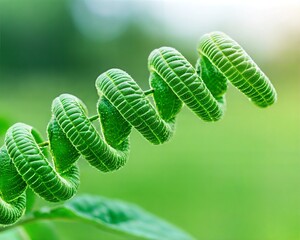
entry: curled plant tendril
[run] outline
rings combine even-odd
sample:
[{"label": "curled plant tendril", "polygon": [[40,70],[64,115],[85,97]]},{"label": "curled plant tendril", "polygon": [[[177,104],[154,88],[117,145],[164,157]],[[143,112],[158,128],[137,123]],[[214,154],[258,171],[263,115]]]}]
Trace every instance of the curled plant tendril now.
[{"label": "curled plant tendril", "polygon": [[[7,132],[5,138],[5,145],[0,148],[0,224],[6,225],[15,223],[24,213],[26,201],[25,190],[28,186],[37,194],[48,201],[53,202],[67,200],[75,194],[79,184],[79,174],[76,162],[81,155],[93,166],[102,171],[106,172],[116,170],[125,164],[129,151],[129,137],[132,127],[136,128],[147,140],[154,144],[160,144],[166,142],[171,136],[174,131],[175,117],[184,103],[198,116],[205,121],[217,121],[224,115],[225,101],[224,95],[227,89],[227,83],[230,82],[258,106],[266,107],[276,102],[276,92],[269,80],[242,48],[233,40],[223,33],[214,32],[201,37],[198,48],[199,58],[195,68],[175,49],[168,47],[157,48],[149,55],[148,66],[150,73],[150,83],[152,90],[144,92],[126,72],[118,69],[111,69],[100,75],[96,81],[96,87],[100,98],[97,105],[103,137],[97,132],[92,122],[88,117],[86,107],[77,97],[67,94],[63,94],[53,100],[52,107],[52,116],[47,129],[52,163],[47,162],[48,152],[43,146],[41,137],[35,129],[23,123],[14,124]],[[155,108],[147,98],[146,93],[153,93]]]}]

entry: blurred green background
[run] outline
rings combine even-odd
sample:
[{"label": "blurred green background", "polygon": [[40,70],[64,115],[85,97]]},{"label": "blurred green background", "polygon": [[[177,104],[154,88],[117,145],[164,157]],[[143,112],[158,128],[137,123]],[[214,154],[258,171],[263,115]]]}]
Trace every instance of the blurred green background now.
[{"label": "blurred green background", "polygon": [[[177,48],[194,64],[197,58],[196,49],[197,41],[202,34],[216,30],[223,31],[239,42],[269,77],[278,91],[278,102],[270,108],[260,109],[255,106],[230,85],[227,97],[227,112],[221,121],[214,123],[205,123],[184,107],[177,120],[177,130],[171,141],[161,146],[152,146],[134,130],[131,136],[131,154],[127,165],[120,171],[104,174],[89,166],[84,160],[80,160],[81,180],[80,193],[97,194],[133,202],[186,230],[198,239],[217,240],[300,240],[300,234],[300,79],[300,3],[289,1],[257,1],[247,2],[229,1],[225,4],[221,1],[151,1],[43,0],[0,0],[1,47],[0,52],[0,139],[2,145],[4,132],[12,124],[20,121],[36,127],[46,137],[46,127],[51,115],[50,108],[52,100],[61,93],[71,93],[82,99],[88,107],[91,115],[95,114],[97,97],[94,81],[98,75],[110,68],[120,68],[126,71],[146,90],[148,86],[147,58],[152,49],[165,45]],[[51,227],[56,230],[61,239],[71,240],[88,239],[121,239],[101,232],[85,224],[56,221]],[[36,207],[50,204],[39,199]],[[39,229],[40,224],[30,226]]]}]

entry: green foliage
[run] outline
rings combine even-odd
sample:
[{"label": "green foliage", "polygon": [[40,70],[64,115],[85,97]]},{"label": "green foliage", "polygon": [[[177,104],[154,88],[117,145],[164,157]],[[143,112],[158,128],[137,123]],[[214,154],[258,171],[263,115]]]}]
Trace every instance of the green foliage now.
[{"label": "green foliage", "polygon": [[276,91],[267,77],[259,68],[245,51],[233,40],[224,34],[219,32],[213,32],[215,33],[205,34],[200,40],[198,50],[199,54],[209,60],[214,67],[220,71],[231,83],[248,97],[256,104],[261,107],[266,107],[272,104],[276,101]]},{"label": "green foliage", "polygon": [[192,238],[182,231],[149,213],[137,206],[132,204],[117,200],[113,200],[98,196],[82,195],[84,196],[79,196],[69,201],[58,207],[52,208],[45,208],[33,213],[36,220],[43,219],[57,219],[77,221],[82,221],[95,226],[104,231],[127,237],[130,239],[155,239],[178,240],[187,240]]},{"label": "green foliage", "polygon": [[[276,102],[276,92],[269,80],[242,48],[225,34],[217,32],[204,35],[201,39],[198,50],[200,56],[196,69],[175,49],[168,47],[157,48],[150,54],[148,65],[155,107],[150,102],[143,91],[129,74],[119,69],[111,69],[100,75],[96,81],[96,86],[100,99],[98,103],[98,110],[103,136],[97,132],[92,122],[95,118],[89,118],[86,107],[82,101],[76,97],[69,94],[63,94],[53,100],[52,107],[52,117],[48,127],[49,142],[44,143],[38,132],[32,127],[22,123],[17,123],[10,127],[5,136],[5,144],[0,150],[0,163],[4,170],[0,177],[0,223],[6,225],[15,223],[24,213],[26,202],[24,193],[28,185],[37,194],[48,201],[55,202],[67,200],[76,194],[80,180],[76,162],[81,154],[93,167],[101,171],[106,172],[117,170],[125,164],[129,153],[129,135],[133,126],[149,141],[154,144],[160,144],[166,142],[173,135],[175,118],[184,103],[199,117],[205,121],[217,121],[223,116],[225,109],[225,102],[224,95],[227,88],[227,83],[230,82],[260,107],[266,107]],[[45,145],[49,145],[53,160],[53,165],[48,162]]]}]

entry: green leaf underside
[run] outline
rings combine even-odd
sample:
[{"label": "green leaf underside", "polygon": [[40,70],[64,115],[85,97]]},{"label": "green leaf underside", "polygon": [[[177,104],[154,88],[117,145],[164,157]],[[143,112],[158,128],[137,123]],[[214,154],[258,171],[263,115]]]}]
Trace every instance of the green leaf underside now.
[{"label": "green leaf underside", "polygon": [[83,195],[75,198],[63,204],[63,206],[51,209],[47,208],[33,213],[37,219],[59,219],[83,221],[93,225],[105,231],[128,237],[140,239],[188,240],[194,239],[186,233],[172,225],[147,212],[136,205],[117,200],[113,200],[106,198],[97,196]]},{"label": "green leaf underside", "polygon": [[24,214],[26,205],[25,192],[27,185],[38,195],[48,201],[54,202],[67,200],[76,194],[80,182],[78,168],[76,164],[80,156],[86,159],[90,165],[103,172],[115,171],[125,165],[129,155],[129,137],[132,127],[136,128],[148,141],[154,144],[160,144],[169,140],[174,132],[175,118],[184,104],[200,118],[205,121],[217,121],[223,117],[225,109],[225,94],[229,81],[257,105],[261,107],[266,107],[276,102],[276,91],[269,80],[248,55],[236,42],[223,33],[213,32],[203,36],[200,40],[198,49],[199,57],[195,68],[176,49],[169,47],[163,47],[153,50],[148,59],[148,66],[150,73],[149,81],[155,105],[153,106],[143,91],[128,73],[119,69],[111,69],[101,74],[97,79],[95,84],[99,97],[97,107],[102,134],[98,132],[89,118],[86,107],[80,99],[70,94],[63,94],[54,99],[52,105],[52,116],[47,129],[52,162],[48,161],[49,152],[44,148],[39,146],[42,140],[38,132],[32,127],[23,123],[16,123],[7,130],[5,137],[5,145],[0,148],[0,165],[3,169],[0,176],[0,224],[9,225],[17,221]]}]

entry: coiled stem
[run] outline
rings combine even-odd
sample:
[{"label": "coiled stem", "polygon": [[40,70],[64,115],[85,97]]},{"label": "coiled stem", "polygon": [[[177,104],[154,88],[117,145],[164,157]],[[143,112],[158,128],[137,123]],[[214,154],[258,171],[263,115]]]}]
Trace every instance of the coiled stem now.
[{"label": "coiled stem", "polygon": [[[198,116],[205,121],[217,121],[224,115],[225,101],[224,95],[229,81],[256,104],[261,107],[266,107],[276,102],[276,92],[269,80],[242,48],[233,40],[223,33],[214,32],[201,37],[198,48],[199,58],[195,68],[175,49],[168,47],[157,48],[149,55],[148,66],[150,73],[150,90],[144,92],[126,72],[118,69],[111,69],[100,75],[96,81],[96,88],[100,97],[97,105],[98,115],[90,118],[87,114],[87,108],[77,97],[67,94],[63,94],[53,100],[52,107],[52,116],[47,129],[49,141],[43,142],[38,132],[30,126],[22,123],[17,123],[10,127],[5,136],[5,145],[0,148],[0,224],[8,225],[17,221],[24,214],[26,199],[24,191],[28,186],[37,194],[48,201],[55,202],[69,199],[76,193],[79,183],[79,174],[76,162],[81,155],[93,166],[102,171],[106,172],[116,170],[125,164],[129,151],[129,135],[133,126],[152,144],[160,144],[165,142],[173,135],[175,118],[184,103]],[[103,138],[96,130],[92,122],[100,117]],[[49,145],[53,161],[51,163],[47,160],[49,153],[45,147]],[[151,104],[146,95],[153,95],[155,107]]]}]

